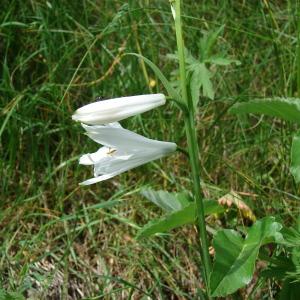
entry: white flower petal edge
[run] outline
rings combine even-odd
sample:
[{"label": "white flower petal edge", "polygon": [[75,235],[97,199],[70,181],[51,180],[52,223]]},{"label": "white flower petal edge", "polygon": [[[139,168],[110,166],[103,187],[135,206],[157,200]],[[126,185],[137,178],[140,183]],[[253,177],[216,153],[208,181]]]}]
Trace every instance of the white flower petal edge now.
[{"label": "white flower petal edge", "polygon": [[150,94],[146,95],[141,95],[128,97],[124,97],[107,100],[101,100],[84,106],[76,110],[76,112],[72,115],[72,119],[89,125],[97,125],[106,124],[122,120],[129,117],[145,112],[162,105],[165,104],[166,100],[165,96],[162,94]]},{"label": "white flower petal edge", "polygon": [[89,137],[103,145],[97,152],[83,155],[80,159],[79,163],[85,165],[94,165],[94,177],[79,184],[87,185],[106,180],[111,178],[124,172],[149,162],[163,157],[175,151],[177,147],[175,143],[153,140],[149,139],[123,128],[117,123],[113,123],[102,126],[89,126],[83,125]]},{"label": "white flower petal edge", "polygon": [[[117,148],[121,149],[125,151],[134,151],[134,149],[142,150],[154,149],[158,148],[162,150],[165,148],[161,146],[163,145],[174,145],[174,143],[164,142],[159,141],[151,139],[145,137],[135,133],[129,130],[122,128],[119,123],[115,122],[110,124],[104,125],[89,126],[82,124],[83,128],[86,130],[86,134],[97,143],[104,145],[111,148]],[[166,148],[168,151],[168,146]]]}]

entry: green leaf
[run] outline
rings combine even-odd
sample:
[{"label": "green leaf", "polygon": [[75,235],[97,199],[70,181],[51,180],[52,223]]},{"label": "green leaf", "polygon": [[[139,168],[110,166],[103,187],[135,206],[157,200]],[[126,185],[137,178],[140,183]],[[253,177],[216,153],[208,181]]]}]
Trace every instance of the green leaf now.
[{"label": "green leaf", "polygon": [[[148,237],[154,234],[159,233],[166,232],[186,224],[190,224],[195,222],[196,218],[196,206],[194,201],[187,206],[179,210],[176,210],[171,213],[164,216],[159,219],[154,220],[145,225],[137,234],[137,238],[143,238]],[[224,212],[224,208],[219,205],[216,201],[210,200],[205,200],[204,205],[205,215]]]},{"label": "green leaf", "polygon": [[236,114],[247,113],[253,113],[264,114],[269,116],[278,117],[288,121],[296,122],[296,123],[300,124],[300,98],[268,98],[264,99],[255,99],[248,102],[241,103],[237,103],[230,108],[229,112]]},{"label": "green leaf", "polygon": [[224,29],[224,25],[223,25],[215,31],[204,32],[203,36],[200,40],[199,46],[200,50],[200,54],[201,60],[202,62],[211,56],[211,53],[215,44],[216,44],[218,37],[223,30]]},{"label": "green leaf", "polygon": [[300,132],[298,132],[293,138],[293,140],[291,150],[291,165],[290,170],[296,182],[299,183],[300,181]]},{"label": "green leaf", "polygon": [[233,63],[237,65],[241,65],[241,62],[239,60],[229,59],[222,57],[211,57],[205,60],[206,63],[209,63],[217,65],[225,66],[229,65]]},{"label": "green leaf", "polygon": [[200,73],[199,69],[195,69],[191,76],[190,83],[191,96],[192,98],[194,109],[196,112],[196,108],[200,98],[200,90],[201,86],[200,77]]},{"label": "green leaf", "polygon": [[152,69],[155,74],[160,80],[166,89],[169,95],[170,96],[175,100],[182,104],[183,106],[183,104],[178,94],[167,79],[156,65],[151,61],[147,58],[139,54],[135,53],[128,53],[125,55],[132,55],[137,57],[141,59]]},{"label": "green leaf", "polygon": [[[190,51],[186,48],[184,48],[184,51],[185,61],[187,65],[191,65],[195,63],[198,63],[198,60],[195,58],[193,56]],[[176,52],[174,54],[170,53],[166,55],[167,58],[171,60],[179,61],[178,55],[178,51],[174,51]]]},{"label": "green leaf", "polygon": [[282,225],[276,222],[274,217],[267,217],[256,222],[250,229],[244,241],[237,232],[232,230],[221,230],[216,235],[213,242],[216,254],[216,260],[210,278],[210,289],[212,297],[225,296],[233,293],[238,289],[244,286],[250,282],[252,278],[256,261],[260,247],[267,243],[283,240],[280,232]]},{"label": "green leaf", "polygon": [[192,98],[194,106],[194,109],[196,109],[199,99],[200,95],[200,91],[202,88],[202,95],[209,98],[213,100],[214,98],[214,94],[213,85],[211,81],[212,74],[211,73],[204,63],[193,63],[195,64],[189,66],[188,68],[188,72],[191,73],[190,85],[191,93]]},{"label": "green leaf", "polygon": [[209,215],[223,213],[225,210],[223,206],[219,205],[219,203],[217,201],[213,200],[205,200],[204,203],[204,213],[205,215]]},{"label": "green leaf", "polygon": [[214,98],[214,92],[212,83],[210,79],[212,76],[211,72],[208,69],[205,65],[206,64],[200,64],[199,67],[199,80],[201,84],[203,91],[203,96],[205,96],[213,100]]},{"label": "green leaf", "polygon": [[171,193],[164,191],[156,191],[152,189],[148,188],[150,189],[143,189],[141,192],[142,195],[150,201],[152,202],[164,210],[164,211],[169,212],[177,211],[189,205],[191,201],[191,197],[186,193],[185,192],[179,193]]},{"label": "green leaf", "polygon": [[29,25],[28,24],[16,21],[11,21],[9,22],[5,22],[1,24],[0,23],[0,28],[2,28],[8,26],[24,27],[27,28],[25,27],[29,27]]},{"label": "green leaf", "polygon": [[195,204],[191,203],[186,207],[178,211],[174,211],[174,212],[163,217],[161,219],[152,221],[145,225],[138,233],[137,238],[143,238],[148,237],[156,233],[169,231],[170,230],[186,224],[194,223],[196,218]]}]

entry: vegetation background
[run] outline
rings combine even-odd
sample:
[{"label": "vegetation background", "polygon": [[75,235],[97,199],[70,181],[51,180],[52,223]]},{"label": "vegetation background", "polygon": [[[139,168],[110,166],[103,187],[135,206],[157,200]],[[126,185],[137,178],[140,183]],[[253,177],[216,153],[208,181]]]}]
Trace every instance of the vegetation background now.
[{"label": "vegetation background", "polygon": [[[114,97],[164,91],[154,74],[134,57],[121,55],[130,52],[140,53],[159,65],[166,76],[170,79],[177,65],[165,55],[175,52],[176,44],[172,18],[168,0],[134,1],[109,0],[89,1],[32,1],[2,0],[0,15],[0,154],[0,299],[98,299],[196,299],[202,283],[198,276],[197,235],[193,226],[183,227],[167,235],[139,241],[135,240],[137,229],[150,220],[160,216],[162,212],[140,194],[140,189],[145,186],[172,191],[190,190],[189,171],[186,157],[180,153],[138,168],[106,182],[79,188],[78,183],[92,176],[92,169],[77,165],[80,154],[95,151],[98,146],[87,138],[79,124],[72,122],[71,115],[76,108],[93,101],[97,95],[107,99]],[[225,112],[233,103],[257,97],[274,96],[297,96],[297,71],[298,1],[199,1],[185,0],[183,8],[184,33],[186,45],[194,55],[198,55],[200,38],[208,31],[214,31],[225,25],[214,49],[215,52],[242,61],[240,66],[219,67],[212,70],[216,74],[213,80],[217,98],[213,101],[203,97],[197,118],[204,190],[207,196],[217,200],[231,191],[236,191],[244,205],[230,205],[225,214],[208,217],[207,221],[211,232],[218,227],[242,229],[254,219],[267,215],[280,215],[288,225],[299,215],[298,190],[289,171],[291,138],[294,125],[265,117],[238,118]],[[185,148],[185,138],[182,114],[169,102],[166,106],[121,122],[128,128],[152,138],[173,141]],[[279,287],[271,283],[256,292],[258,299],[272,299]],[[251,284],[240,292],[241,299],[246,299],[251,289]]]}]

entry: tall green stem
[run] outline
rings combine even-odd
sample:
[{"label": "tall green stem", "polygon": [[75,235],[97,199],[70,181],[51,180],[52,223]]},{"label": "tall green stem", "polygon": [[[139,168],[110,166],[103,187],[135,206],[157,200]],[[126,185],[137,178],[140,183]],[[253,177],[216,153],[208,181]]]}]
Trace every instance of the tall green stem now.
[{"label": "tall green stem", "polygon": [[204,277],[208,290],[209,276],[211,272],[211,262],[209,254],[209,246],[207,236],[204,212],[203,195],[200,183],[200,170],[198,154],[199,152],[196,134],[193,103],[191,97],[188,96],[186,78],[186,74],[184,46],[182,33],[181,14],[181,9],[180,0],[175,0],[173,8],[175,13],[175,25],[179,62],[181,91],[183,100],[188,107],[188,111],[185,116],[185,125],[191,166],[193,183],[194,194],[197,210],[197,218],[201,248],[200,249],[204,267]]},{"label": "tall green stem", "polygon": [[298,1],[297,2],[297,7],[296,5],[298,19],[297,30],[297,58],[296,62],[297,78],[297,97],[299,97],[300,95],[300,20],[299,15],[300,9]]}]

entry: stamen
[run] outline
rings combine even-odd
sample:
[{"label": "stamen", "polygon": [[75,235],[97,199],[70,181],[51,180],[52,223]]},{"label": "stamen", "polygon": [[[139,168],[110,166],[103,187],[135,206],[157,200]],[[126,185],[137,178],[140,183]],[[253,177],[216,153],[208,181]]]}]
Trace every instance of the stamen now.
[{"label": "stamen", "polygon": [[107,154],[110,155],[111,155],[117,151],[117,150],[113,148],[109,148]]}]

